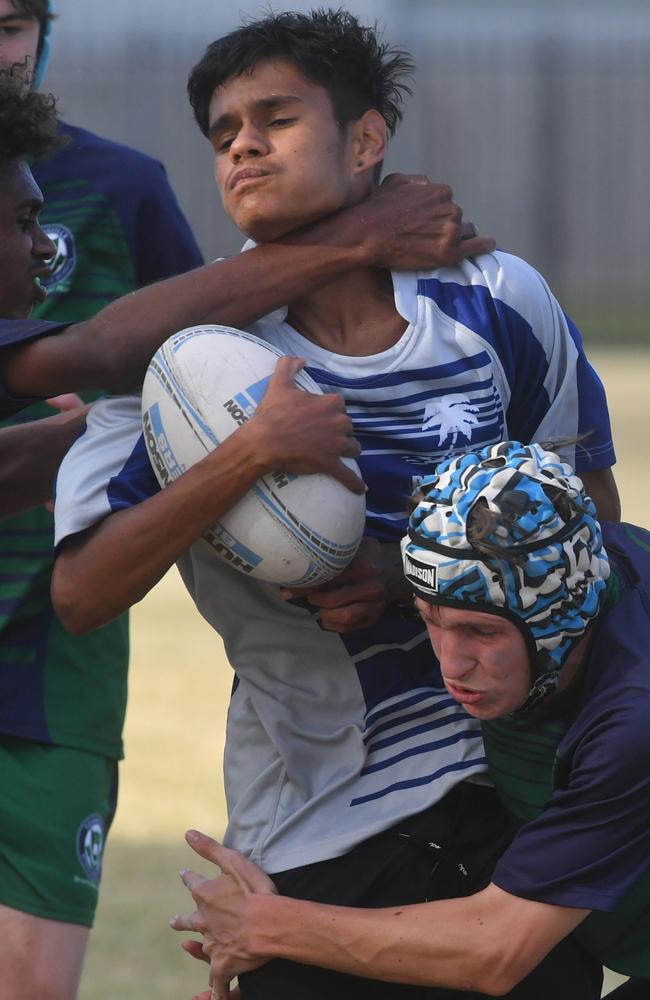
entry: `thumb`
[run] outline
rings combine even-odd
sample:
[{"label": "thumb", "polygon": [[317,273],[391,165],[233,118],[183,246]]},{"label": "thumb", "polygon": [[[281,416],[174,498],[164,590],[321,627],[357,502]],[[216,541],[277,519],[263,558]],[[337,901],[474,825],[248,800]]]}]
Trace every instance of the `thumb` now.
[{"label": "thumb", "polygon": [[296,375],[304,366],[306,362],[304,358],[285,356],[278,360],[272,379],[273,384],[280,384],[288,386],[292,385]]}]

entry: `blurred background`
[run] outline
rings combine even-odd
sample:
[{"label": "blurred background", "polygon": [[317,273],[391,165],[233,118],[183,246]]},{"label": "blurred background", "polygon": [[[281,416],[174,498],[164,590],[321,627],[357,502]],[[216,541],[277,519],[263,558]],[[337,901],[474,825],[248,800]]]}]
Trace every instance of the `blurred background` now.
[{"label": "blurred background", "polygon": [[[350,0],[349,8],[368,21],[378,21],[390,41],[413,52],[417,65],[415,92],[387,159],[387,171],[421,172],[452,185],[466,217],[497,238],[500,247],[525,257],[545,275],[559,298],[579,324],[608,391],[619,460],[616,471],[626,519],[646,525],[650,476],[643,461],[649,410],[650,224],[650,12],[646,0],[543,0]],[[175,873],[192,862],[181,837],[190,824],[219,835],[226,820],[221,775],[222,738],[231,674],[218,639],[194,611],[173,570],[133,614],[133,660],[120,805],[107,853],[101,905],[84,973],[81,1000],[135,1000],[154,993],[158,1000],[187,1000],[206,983],[204,969],[182,954],[166,921],[189,902]],[[193,121],[184,90],[188,72],[211,40],[266,10],[262,3],[226,0],[57,0],[59,19],[53,34],[53,57],[45,85],[59,96],[65,118],[162,159],[180,202],[208,259],[237,251],[242,241],[223,215],[211,175],[211,151]],[[308,9],[314,5],[293,0],[272,8]]]},{"label": "blurred background", "polygon": [[[415,92],[387,159],[387,170],[419,172],[451,183],[466,216],[497,238],[501,247],[525,257],[546,276],[559,298],[584,328],[588,339],[628,341],[647,335],[650,286],[647,273],[650,256],[650,113],[650,13],[646,0],[465,0],[352,0],[351,10],[383,26],[386,38],[412,52],[417,64]],[[54,55],[46,83],[59,96],[66,118],[160,157],[207,257],[236,252],[241,241],[222,215],[211,176],[211,150],[193,122],[185,91],[186,77],[208,42],[237,26],[243,16],[257,16],[265,5],[254,0],[113,0],[109,3],[57,0],[60,19],[54,31]],[[275,8],[309,9],[313,4],[290,0]]]}]

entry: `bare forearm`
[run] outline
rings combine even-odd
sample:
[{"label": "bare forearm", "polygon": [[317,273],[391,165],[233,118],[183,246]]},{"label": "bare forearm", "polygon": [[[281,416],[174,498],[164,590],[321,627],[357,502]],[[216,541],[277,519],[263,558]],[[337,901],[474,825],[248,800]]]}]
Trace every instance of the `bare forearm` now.
[{"label": "bare forearm", "polygon": [[244,328],[255,320],[292,299],[296,294],[311,290],[352,267],[361,256],[354,247],[310,247],[309,254],[296,247],[274,244],[256,248],[241,255],[209,265],[194,272],[142,290],[109,306],[95,321],[90,321],[87,335],[96,346],[95,370],[78,375],[93,384],[101,382],[106,360],[111,357],[111,368],[106,386],[114,390],[126,389],[141,381],[149,360],[163,341],[183,327],[211,323]]},{"label": "bare forearm", "polygon": [[80,414],[58,414],[48,418],[2,429],[0,433],[0,517],[7,517],[51,499],[55,474],[62,459],[69,447],[83,429],[85,421],[85,412]]},{"label": "bare forearm", "polygon": [[242,326],[351,270],[367,267],[418,270],[450,265],[465,257],[488,252],[495,246],[491,238],[475,236],[474,226],[460,223],[462,214],[452,201],[449,187],[430,183],[425,178],[396,175],[386,178],[379,189],[367,199],[282,240],[138,291],[112,304],[87,323],[72,325],[60,334],[2,350],[0,358],[1,373],[9,392],[16,396],[52,395],[71,390],[99,386],[122,392],[139,382],[152,355],[162,342],[181,328],[208,322]]},{"label": "bare forearm", "polygon": [[233,258],[217,262],[135,292],[114,302],[88,321],[70,326],[64,333],[42,339],[20,349],[8,349],[2,374],[8,391],[15,396],[50,396],[61,392],[102,386],[119,393],[141,382],[149,361],[162,342],[182,328],[211,322],[241,328],[299,294],[308,291],[363,263],[364,251],[357,246],[336,244],[328,245],[295,246],[274,244],[259,247]]},{"label": "bare forearm", "polygon": [[83,633],[100,627],[143,598],[177,559],[216,520],[242,497],[260,474],[260,466],[254,450],[247,443],[251,435],[245,427],[221,444],[217,450],[185,473],[166,489],[140,504],[111,515],[93,529],[70,539],[56,561],[52,583],[53,604],[66,628],[75,633]]},{"label": "bare forearm", "polygon": [[267,895],[253,896],[250,902],[248,932],[252,953],[265,958],[282,958],[390,982],[401,982],[502,995],[524,978],[557,942],[578,924],[586,912],[548,906],[509,896],[492,886],[473,897],[376,910],[335,907]]}]

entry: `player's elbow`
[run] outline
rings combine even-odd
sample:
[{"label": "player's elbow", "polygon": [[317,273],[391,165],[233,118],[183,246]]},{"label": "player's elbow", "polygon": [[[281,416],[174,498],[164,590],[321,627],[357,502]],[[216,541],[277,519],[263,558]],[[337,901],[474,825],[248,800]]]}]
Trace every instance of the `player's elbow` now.
[{"label": "player's elbow", "polygon": [[525,952],[504,944],[483,955],[482,960],[479,959],[479,966],[472,989],[490,996],[500,997],[508,994],[519,985],[534,968],[535,964]]},{"label": "player's elbow", "polygon": [[93,617],[83,605],[83,602],[79,601],[74,597],[64,592],[58,591],[52,586],[52,603],[57,616],[68,633],[75,635],[84,635],[99,627],[100,621],[95,621]]},{"label": "player's elbow", "polygon": [[493,933],[490,929],[484,936],[477,936],[473,942],[471,956],[465,966],[468,982],[463,984],[463,988],[490,996],[499,997],[509,994],[535,967],[540,959],[516,935],[504,936],[496,922]]},{"label": "player's elbow", "polygon": [[522,980],[526,976],[514,973],[511,968],[498,967],[486,971],[475,988],[482,993],[489,996],[500,997],[508,995]]},{"label": "player's elbow", "polygon": [[462,988],[488,996],[500,997],[506,995],[520,983],[527,973],[525,972],[521,974],[513,967],[505,956],[490,955],[482,959],[474,953],[473,969],[467,980],[463,982]]},{"label": "player's elbow", "polygon": [[91,599],[89,589],[70,566],[64,555],[56,560],[51,583],[51,600],[56,614],[66,630],[73,635],[83,635],[96,629],[105,623],[100,618],[94,603]]}]

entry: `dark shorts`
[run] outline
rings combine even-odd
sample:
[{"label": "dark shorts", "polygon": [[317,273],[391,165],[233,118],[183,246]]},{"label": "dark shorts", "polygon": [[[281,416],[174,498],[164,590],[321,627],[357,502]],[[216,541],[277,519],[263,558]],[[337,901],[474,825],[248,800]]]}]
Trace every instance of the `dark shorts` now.
[{"label": "dark shorts", "polygon": [[611,992],[608,996],[612,1000],[648,1000],[650,997],[650,980],[631,979]]},{"label": "dark shorts", "polygon": [[[466,782],[456,787],[442,802],[368,840],[343,857],[273,875],[273,880],[283,895],[339,905],[377,907],[409,904],[473,894],[488,885],[494,864],[516,832],[492,789]],[[239,978],[243,1000],[397,1000],[437,1000],[481,998],[483,994],[382,983],[280,960],[275,961]],[[601,966],[586,955],[574,941],[567,939],[521,984],[507,996],[516,1000],[599,1000],[602,975]]]},{"label": "dark shorts", "polygon": [[92,927],[97,902],[104,844],[115,811],[117,792],[117,764],[114,760],[80,750],[48,745],[10,737],[0,738],[0,904],[40,917]]}]

